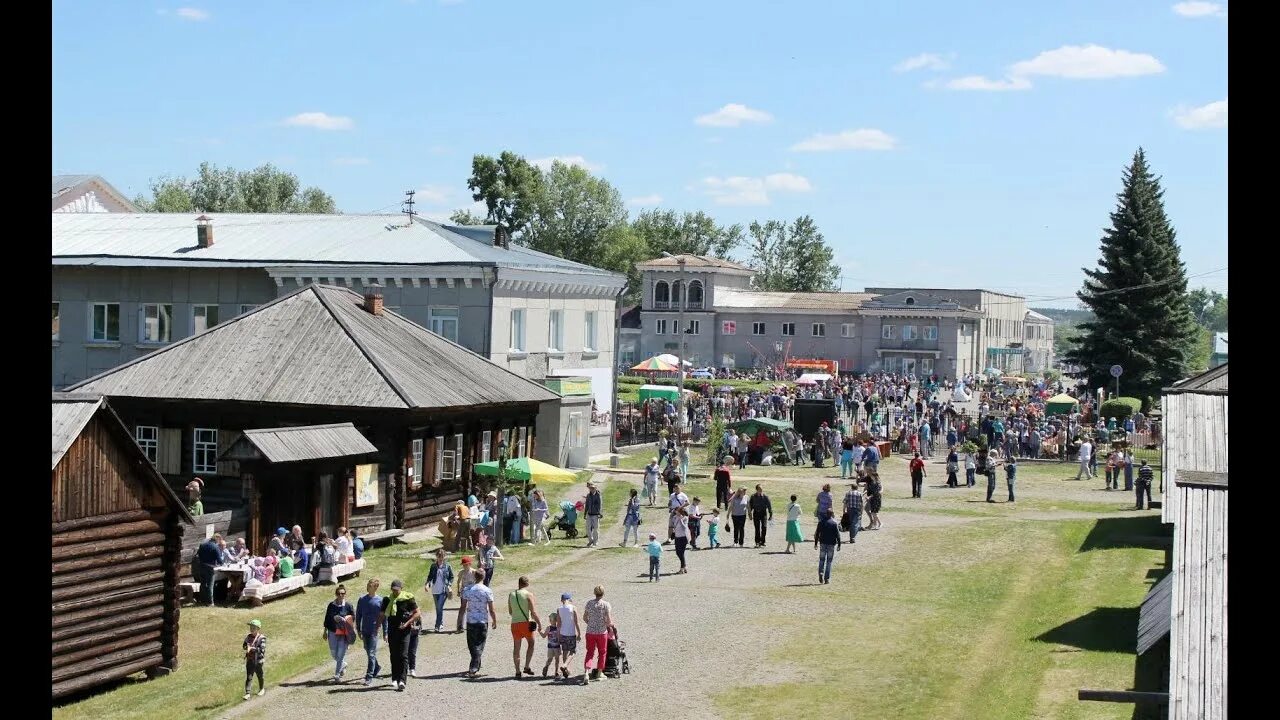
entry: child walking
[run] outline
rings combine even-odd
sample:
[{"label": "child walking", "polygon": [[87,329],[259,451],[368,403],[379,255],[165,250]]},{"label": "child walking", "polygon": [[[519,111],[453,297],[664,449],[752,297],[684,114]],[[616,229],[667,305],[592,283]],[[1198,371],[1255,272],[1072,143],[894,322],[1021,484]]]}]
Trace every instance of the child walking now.
[{"label": "child walking", "polygon": [[266,637],[261,631],[261,622],[257,618],[248,622],[249,632],[241,645],[245,653],[245,690],[243,700],[249,700],[251,696],[251,680],[256,674],[259,689],[257,695],[262,697],[265,693],[264,676],[264,668],[266,641]]},{"label": "child walking", "polygon": [[708,540],[710,548],[715,548],[720,546],[718,535],[720,523],[720,510],[718,507],[712,511],[712,515],[708,520]]},{"label": "child walking", "polygon": [[662,545],[658,542],[654,533],[650,533],[648,542],[644,549],[649,556],[649,582],[655,582],[660,580],[659,568],[662,551]]},{"label": "child walking", "polygon": [[559,612],[553,612],[550,617],[548,627],[539,634],[547,639],[547,657],[542,670],[542,676],[547,678],[549,669],[554,661],[555,665],[554,673],[555,677],[560,677],[560,648],[559,625]]}]

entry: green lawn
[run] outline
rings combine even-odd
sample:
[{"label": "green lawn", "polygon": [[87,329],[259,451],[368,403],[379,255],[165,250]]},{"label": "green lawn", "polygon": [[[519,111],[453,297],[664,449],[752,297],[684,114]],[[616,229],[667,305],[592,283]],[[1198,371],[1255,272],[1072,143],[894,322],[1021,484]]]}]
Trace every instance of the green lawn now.
[{"label": "green lawn", "polygon": [[[299,594],[270,602],[259,608],[187,607],[182,609],[179,645],[180,671],[151,681],[129,681],[113,690],[52,710],[55,720],[92,717],[96,720],[176,718],[174,708],[183,708],[182,717],[210,719],[241,700],[243,676],[240,646],[249,619],[260,619],[268,639],[267,679],[270,686],[328,662],[328,648],[321,636],[323,609],[333,597],[333,586],[314,586]],[[420,596],[430,560],[423,557],[440,546],[437,540],[370,549],[365,555],[367,565],[361,576],[348,582],[348,596],[353,602],[364,590],[367,580],[377,577],[382,581],[381,594],[386,594],[393,579],[403,579],[408,590]],[[502,549],[506,559],[498,562],[496,586],[513,585],[516,577],[544,567],[585,544],[585,522],[579,518],[579,539],[569,540],[557,532],[550,546],[521,545]],[[632,485],[625,475],[603,485],[605,509],[621,508]],[[615,513],[607,513],[601,524],[602,533],[619,523]],[[569,486],[548,486],[548,490],[556,497]],[[454,554],[450,560],[456,571],[460,564],[460,555]],[[581,472],[578,480],[590,478],[591,472]]]}]

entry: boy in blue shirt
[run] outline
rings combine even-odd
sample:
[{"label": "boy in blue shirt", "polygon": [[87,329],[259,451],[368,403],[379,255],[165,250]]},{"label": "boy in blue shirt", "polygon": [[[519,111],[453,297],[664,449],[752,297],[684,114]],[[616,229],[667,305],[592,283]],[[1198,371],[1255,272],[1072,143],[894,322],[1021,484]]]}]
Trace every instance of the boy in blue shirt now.
[{"label": "boy in blue shirt", "polygon": [[649,582],[655,582],[660,580],[659,570],[662,551],[662,547],[656,538],[656,534],[650,532],[649,541],[643,549],[649,554]]}]

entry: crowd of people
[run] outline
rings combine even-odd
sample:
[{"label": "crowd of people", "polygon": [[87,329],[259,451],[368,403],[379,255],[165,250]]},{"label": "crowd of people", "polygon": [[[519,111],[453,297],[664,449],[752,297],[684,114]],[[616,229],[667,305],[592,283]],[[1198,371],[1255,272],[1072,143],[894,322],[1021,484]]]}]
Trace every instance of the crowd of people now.
[{"label": "crowd of people", "polygon": [[[217,586],[225,583],[227,600],[234,600],[247,588],[254,585],[266,585],[300,574],[309,574],[316,580],[322,570],[363,557],[364,543],[355,531],[340,526],[332,537],[323,531],[308,539],[304,538],[301,527],[295,524],[291,530],[279,526],[260,554],[251,552],[243,538],[237,538],[230,545],[220,532],[214,534],[198,546],[191,562],[192,579],[200,584],[201,602],[214,606]],[[224,573],[224,580],[217,581],[215,571],[219,568],[233,568],[241,572]]]}]

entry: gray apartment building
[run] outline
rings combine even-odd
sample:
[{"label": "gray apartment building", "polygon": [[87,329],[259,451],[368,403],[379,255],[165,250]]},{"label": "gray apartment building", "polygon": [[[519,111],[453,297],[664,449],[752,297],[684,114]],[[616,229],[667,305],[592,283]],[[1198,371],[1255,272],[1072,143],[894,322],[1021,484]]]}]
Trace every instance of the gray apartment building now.
[{"label": "gray apartment building", "polygon": [[1039,373],[1052,369],[1054,364],[1054,320],[1040,313],[1028,309],[1025,316],[1024,325],[1025,340],[1024,345],[1026,352],[1024,359],[1026,372]]},{"label": "gray apartment building", "polygon": [[609,407],[613,383],[615,315],[626,277],[510,244],[490,226],[454,226],[402,215],[299,215],[110,213],[52,213],[52,383],[55,389],[75,383],[206,329],[309,283],[341,285],[360,293],[379,285],[386,305],[419,324],[533,381],[558,376],[590,376],[593,395],[601,408]]},{"label": "gray apartment building", "polygon": [[[957,376],[994,367],[1010,372],[1032,371],[1026,360],[1024,329],[1026,310],[1024,298],[992,291],[913,288],[868,288],[865,292],[794,293],[751,290],[752,269],[727,260],[688,255],[639,263],[644,285],[640,312],[639,357],[677,351],[683,329],[686,357],[696,365],[735,368],[757,367],[779,363],[784,357],[835,360],[845,370],[906,372],[921,375]],[[1049,321],[1049,358],[1051,364],[1052,321]],[[679,324],[683,304],[683,325]]]}]

